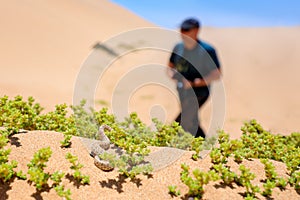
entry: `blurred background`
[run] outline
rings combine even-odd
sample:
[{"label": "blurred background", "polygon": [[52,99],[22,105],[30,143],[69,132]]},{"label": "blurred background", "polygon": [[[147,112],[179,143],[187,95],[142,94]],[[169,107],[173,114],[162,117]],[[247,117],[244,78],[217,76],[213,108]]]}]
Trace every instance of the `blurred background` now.
[{"label": "blurred background", "polygon": [[[55,105],[63,103],[72,104],[76,82],[82,68],[99,49],[97,44],[105,44],[113,38],[138,28],[153,27],[175,31],[184,18],[192,16],[200,19],[203,25],[199,37],[210,43],[216,48],[223,69],[223,81],[216,84],[222,85],[225,91],[225,111],[224,122],[218,126],[238,138],[243,121],[255,118],[267,129],[275,133],[288,134],[299,130],[300,110],[299,77],[300,29],[299,2],[295,0],[282,1],[278,0],[224,1],[217,0],[209,1],[196,0],[180,1],[164,1],[78,0],[43,0],[39,1],[27,0],[15,0],[5,1],[1,0],[0,15],[0,71],[0,96],[7,95],[12,98],[17,95],[32,96],[48,111],[53,110]],[[94,107],[100,108],[105,106],[111,108],[114,94],[119,94],[115,89],[119,81],[131,71],[144,65],[152,65],[166,66],[170,52],[147,49],[134,49],[148,42],[147,37],[143,40],[126,42],[121,40],[112,50],[117,52],[123,48],[134,50],[111,62],[108,69],[97,81],[97,87],[94,93]],[[171,122],[180,110],[173,83],[161,70],[160,76],[168,83],[166,88],[155,84],[143,85],[130,93],[130,98],[124,100],[128,106],[128,112],[136,112],[147,123],[151,123],[151,117],[159,117],[166,122]],[[212,96],[199,115],[206,130],[211,126],[212,113],[219,110],[212,110],[214,97]],[[96,71],[101,69],[101,62],[109,57],[100,57],[100,61],[91,62]],[[170,42],[180,41],[179,37]],[[218,90],[213,91],[218,94]]]}]

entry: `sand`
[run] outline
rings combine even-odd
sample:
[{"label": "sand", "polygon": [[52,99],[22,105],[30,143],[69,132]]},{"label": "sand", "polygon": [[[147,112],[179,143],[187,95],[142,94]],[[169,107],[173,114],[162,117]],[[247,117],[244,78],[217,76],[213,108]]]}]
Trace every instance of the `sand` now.
[{"label": "sand", "polygon": [[[12,98],[17,95],[32,96],[45,108],[45,112],[53,110],[55,105],[65,103],[72,105],[77,78],[86,61],[91,61],[90,65],[95,65],[96,72],[102,69],[97,60],[89,57],[96,51],[93,47],[98,43],[105,44],[112,39],[135,29],[156,26],[137,16],[133,13],[109,1],[86,0],[70,1],[22,1],[12,0],[1,3],[0,12],[0,44],[0,96],[7,95]],[[203,26],[200,37],[214,45],[220,58],[223,75],[222,80],[214,84],[213,93],[200,114],[203,127],[213,136],[218,127],[230,133],[232,138],[238,138],[241,134],[240,128],[245,121],[255,118],[267,129],[274,133],[287,134],[299,131],[300,109],[300,94],[298,90],[300,84],[299,73],[300,53],[299,27],[237,28],[217,28]],[[113,110],[112,103],[117,99],[117,105],[126,105],[119,109],[129,112],[135,111],[145,123],[151,125],[151,117],[157,117],[166,122],[171,122],[180,110],[173,82],[163,72],[169,56],[169,52],[146,48],[130,52],[111,62],[104,75],[97,82],[97,87],[94,92],[95,108],[110,107],[110,111],[118,114],[119,110]],[[128,195],[133,199],[170,199],[165,188],[169,184],[179,185],[183,193],[188,189],[181,184],[179,179],[180,163],[185,162],[206,169],[210,162],[206,159],[194,163],[189,157],[188,153],[173,164],[155,173],[152,180],[143,179],[142,186],[138,187],[133,183],[122,184],[124,192],[119,193],[116,189],[107,188],[111,184],[115,184],[117,173],[101,173],[93,166],[91,158],[86,155],[80,142],[74,139],[75,148],[64,150],[60,149],[57,142],[62,136],[58,133],[48,133],[37,136],[36,132],[20,136],[21,147],[12,146],[12,158],[18,161],[21,168],[26,169],[26,164],[31,158],[36,150],[43,145],[51,145],[54,154],[51,162],[52,170],[62,168],[68,171],[68,164],[61,162],[66,151],[70,151],[78,155],[81,162],[85,164],[84,171],[90,175],[97,174],[92,180],[91,186],[81,186],[78,191],[73,189],[73,197],[80,199],[123,199]],[[137,89],[123,95],[125,90],[117,90],[118,83],[143,66],[158,66],[162,67],[153,74],[147,72],[137,77],[141,79],[153,76],[158,77],[165,85],[155,84],[139,85]],[[19,199],[22,194],[30,200],[35,188],[17,179],[6,193],[10,199]],[[206,199],[237,199],[242,197],[231,189],[216,187],[208,185]],[[144,44],[150,44],[146,34],[143,40],[120,41],[118,48],[114,49],[117,53],[120,49],[131,49]],[[291,190],[278,193],[277,199],[298,199]],[[46,199],[57,199],[55,192],[50,190],[49,194],[43,193]],[[168,38],[165,44],[175,43],[176,38]],[[100,57],[101,62],[111,58],[108,56]],[[213,123],[217,117],[221,118],[218,123]],[[257,173],[262,167],[257,163]],[[67,185],[72,188],[72,182]],[[131,83],[132,78],[126,82]]]},{"label": "sand", "polygon": [[[45,170],[47,172],[52,173],[56,171],[61,171],[70,175],[74,173],[70,168],[71,164],[65,158],[65,154],[70,153],[78,157],[78,162],[84,165],[80,172],[90,177],[90,185],[81,185],[77,186],[74,182],[66,178],[62,179],[66,189],[70,189],[72,193],[71,198],[81,200],[96,199],[178,199],[182,199],[189,189],[180,181],[181,162],[189,165],[192,170],[197,168],[201,170],[208,171],[211,166],[210,157],[207,156],[197,161],[191,159],[192,152],[183,152],[183,155],[174,159],[170,164],[169,159],[176,155],[157,148],[150,155],[160,151],[161,161],[152,161],[154,165],[158,163],[165,164],[164,159],[168,161],[164,168],[155,168],[151,178],[140,175],[137,177],[137,181],[132,182],[130,179],[125,179],[120,178],[117,170],[110,172],[103,172],[94,165],[93,158],[89,156],[88,150],[79,137],[73,137],[71,141],[72,143],[71,148],[60,148],[60,142],[63,138],[63,134],[51,131],[33,131],[26,133],[13,135],[10,139],[10,143],[7,147],[12,149],[9,158],[19,162],[17,170],[28,171],[27,163],[32,159],[35,152],[42,148],[50,147],[53,152]],[[13,200],[18,199],[60,199],[53,188],[48,191],[36,192],[34,185],[30,185],[27,181],[19,180],[15,179],[11,184],[0,184],[0,200],[9,199]],[[241,194],[246,190],[236,185],[232,188],[228,187],[224,187],[218,182],[213,182],[205,186],[205,191],[203,199],[243,199]],[[251,171],[257,176],[253,183],[262,187],[260,180],[264,179],[264,174],[263,165],[257,160],[245,161],[242,163],[247,167],[251,167]],[[288,186],[286,190],[281,191],[275,188],[272,197],[275,199],[297,199],[299,196],[294,189]],[[177,185],[180,190],[182,195],[176,198],[172,198],[168,193],[168,185]],[[286,170],[283,163],[274,162],[278,175],[285,177]],[[229,164],[232,170],[238,173],[238,165],[230,160]],[[266,199],[263,197],[258,195],[258,199]]]},{"label": "sand", "polygon": [[[93,47],[96,43],[109,41],[114,37],[127,31],[143,27],[154,27],[156,26],[138,17],[132,13],[108,1],[90,1],[47,1],[39,2],[23,1],[9,1],[1,6],[1,28],[0,67],[2,72],[0,76],[0,96],[7,95],[11,97],[16,95],[33,96],[47,111],[53,110],[55,105],[63,103],[72,104],[76,81],[83,65],[93,51]],[[225,93],[225,115],[223,119],[224,123],[217,126],[229,132],[233,137],[240,134],[239,128],[245,120],[255,118],[265,127],[277,133],[288,134],[295,131],[299,131],[298,121],[300,117],[299,105],[300,95],[296,92],[300,83],[297,77],[299,60],[300,42],[298,38],[300,27],[242,28],[221,28],[203,27],[200,34],[202,39],[211,43],[216,47],[222,65],[223,75],[222,83]],[[145,122],[150,122],[151,107],[153,117],[157,111],[161,119],[169,122],[173,120],[179,111],[178,101],[171,82],[166,75],[161,75],[162,79],[168,83],[167,88],[154,84],[143,87],[131,94],[129,101],[129,112],[136,111]],[[132,52],[115,60],[101,79],[95,93],[95,99],[101,102],[106,102],[105,106],[111,107],[112,99],[112,94],[116,94],[115,87],[118,82],[129,71],[141,65],[149,65],[153,63],[165,66],[169,56],[168,52],[145,50]],[[202,123],[206,130],[210,128],[212,108],[211,103],[215,99],[211,98],[201,113]],[[133,41],[129,43],[134,47],[139,41]],[[99,108],[104,105],[96,104]]]}]

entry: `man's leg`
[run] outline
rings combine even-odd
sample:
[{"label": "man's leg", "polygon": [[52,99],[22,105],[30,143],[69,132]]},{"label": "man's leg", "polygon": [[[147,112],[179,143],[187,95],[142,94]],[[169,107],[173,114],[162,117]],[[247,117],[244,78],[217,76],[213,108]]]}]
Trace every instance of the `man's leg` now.
[{"label": "man's leg", "polygon": [[184,90],[182,89],[178,89],[177,88],[179,97],[181,109],[180,112],[176,118],[175,121],[179,123],[179,125],[181,125],[181,121],[182,107],[182,103],[184,99]]},{"label": "man's leg", "polygon": [[196,136],[198,128],[198,103],[198,99],[197,99],[193,90],[182,90],[184,91],[179,91],[179,94],[181,106],[181,112],[174,121],[178,122],[182,126],[185,131],[189,132],[194,136]]},{"label": "man's leg", "polygon": [[[201,96],[197,97],[199,108],[197,109],[201,110],[200,109],[204,104],[207,100],[209,96],[207,95],[203,96]],[[205,138],[206,135],[205,134],[202,128],[201,127],[200,122],[202,120],[198,120],[198,127],[197,133],[195,137],[201,137]],[[198,115],[197,118],[198,119]]]},{"label": "man's leg", "polygon": [[175,121],[179,123],[180,125],[181,123],[181,111],[175,119]]},{"label": "man's leg", "polygon": [[202,128],[199,126],[197,132],[196,136],[195,137],[195,138],[200,137],[205,138],[206,136]]}]

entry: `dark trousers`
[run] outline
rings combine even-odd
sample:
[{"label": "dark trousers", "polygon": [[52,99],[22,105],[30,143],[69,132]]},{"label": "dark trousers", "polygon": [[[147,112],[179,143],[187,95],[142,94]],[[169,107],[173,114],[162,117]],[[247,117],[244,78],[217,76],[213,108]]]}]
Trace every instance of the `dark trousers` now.
[{"label": "dark trousers", "polygon": [[203,130],[200,125],[200,121],[198,117],[198,112],[199,110],[207,100],[209,96],[209,93],[201,95],[196,96],[193,90],[191,89],[186,90],[182,89],[178,89],[179,96],[181,105],[181,111],[175,120],[177,122],[182,126],[185,131],[190,132],[193,136],[197,137],[201,137],[205,138],[205,134]]}]

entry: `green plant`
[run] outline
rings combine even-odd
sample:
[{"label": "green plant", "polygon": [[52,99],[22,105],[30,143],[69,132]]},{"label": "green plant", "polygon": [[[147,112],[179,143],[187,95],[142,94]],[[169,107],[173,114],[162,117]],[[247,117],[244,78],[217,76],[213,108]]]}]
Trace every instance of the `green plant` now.
[{"label": "green plant", "polygon": [[88,111],[85,108],[86,100],[82,100],[79,105],[72,105],[71,108],[72,109],[76,127],[77,131],[77,133],[76,134],[82,137],[85,137],[93,139],[98,139],[97,132],[98,131],[97,126],[98,125],[92,110]]},{"label": "green plant", "polygon": [[169,187],[168,185],[169,193],[172,197],[175,196],[175,197],[180,196],[181,193],[180,190],[177,190],[177,186],[171,185]]},{"label": "green plant", "polygon": [[67,148],[71,146],[72,142],[71,141],[72,135],[64,134],[64,140],[60,141],[61,145],[61,147]]},{"label": "green plant", "polygon": [[295,187],[295,189],[299,191],[300,189],[300,171],[294,171],[291,175],[289,179],[289,183],[293,186]]},{"label": "green plant", "polygon": [[192,171],[194,178],[189,174],[190,167],[189,166],[185,164],[181,164],[182,171],[181,172],[181,180],[184,184],[188,186],[189,189],[188,194],[189,196],[194,197],[195,200],[197,199],[201,199],[204,193],[204,185],[208,184],[211,181],[215,181],[219,179],[219,177],[217,173],[215,171],[211,170],[207,172],[200,171],[199,169],[196,169]]},{"label": "green plant", "polygon": [[50,174],[43,171],[46,166],[46,161],[47,163],[52,154],[50,147],[46,147],[48,148],[43,148],[39,150],[39,151],[35,153],[33,158],[27,166],[28,166],[29,181],[35,183],[37,190],[41,190],[46,186],[48,185],[48,179],[50,178]]},{"label": "green plant", "polygon": [[287,180],[281,177],[277,179],[276,186],[282,189],[286,188],[287,184]]},{"label": "green plant", "polygon": [[4,148],[7,144],[9,140],[8,141],[8,137],[7,137],[9,133],[7,132],[9,131],[4,130],[0,130],[1,135],[0,136],[0,164],[5,163],[8,161],[8,155],[9,155],[11,150],[9,149],[4,149]]},{"label": "green plant", "polygon": [[54,189],[58,195],[59,196],[64,198],[68,200],[72,200],[71,199],[70,197],[71,193],[70,189],[65,190],[65,189],[64,185],[61,184],[63,177],[64,179],[65,173],[60,171],[57,171],[53,173],[50,177],[50,178],[53,182],[52,188],[54,188]]},{"label": "green plant", "polygon": [[290,140],[289,136],[274,135],[267,131],[263,129],[261,125],[256,122],[254,119],[249,122],[244,124],[244,125],[241,129],[243,133],[241,139],[243,143],[242,151],[245,158],[262,158],[271,159],[279,161],[284,161],[285,157],[291,153],[295,151],[295,144]]},{"label": "green plant", "polygon": [[68,141],[72,135],[76,135],[76,131],[75,123],[73,115],[67,116],[67,104],[56,105],[55,111],[49,112],[45,114],[40,114],[43,109],[40,104],[36,103],[33,97],[28,97],[27,101],[23,100],[23,97],[18,95],[13,100],[9,100],[7,95],[0,99],[0,126],[4,126],[9,132],[9,134],[17,133],[20,129],[33,130],[52,130],[61,132],[67,135],[62,143],[63,146],[69,146]]},{"label": "green plant", "polygon": [[13,100],[9,100],[8,96],[5,96],[0,99],[0,126],[5,126],[10,133],[15,133],[19,131],[19,129],[23,129],[32,130],[36,128],[34,122],[35,117],[39,115],[43,109],[38,103],[34,103],[34,98],[32,97],[28,97],[27,101],[24,101],[22,96],[17,95]]},{"label": "green plant", "polygon": [[241,149],[243,145],[241,141],[237,140],[230,140],[229,138],[229,134],[228,134],[223,131],[219,131],[218,134],[218,139],[219,147],[217,147],[213,148],[210,154],[211,160],[212,158],[212,163],[217,164],[225,164],[228,162],[228,158],[233,154],[235,155],[235,160],[239,162],[242,160],[242,156],[238,156],[236,153],[237,151]]},{"label": "green plant", "polygon": [[[108,136],[114,144],[122,148],[128,153],[126,160],[132,160],[131,163],[138,159],[134,157],[141,157],[133,154],[138,154],[142,156],[149,154],[148,143],[142,139],[148,133],[152,133],[149,128],[142,123],[135,113],[132,113],[128,119],[123,122],[117,122],[114,116],[107,113],[107,108],[103,108],[98,112],[92,109],[88,112],[84,109],[85,101],[82,101],[80,105],[71,107],[73,114],[68,114],[66,104],[57,105],[53,111],[44,114],[40,113],[43,109],[39,105],[34,103],[34,99],[31,97],[25,102],[21,96],[16,96],[14,100],[9,100],[7,96],[0,99],[0,121],[0,125],[5,126],[8,131],[8,135],[19,131],[19,129],[34,130],[52,130],[64,133],[64,140],[60,142],[62,147],[69,147],[71,144],[71,139],[72,135],[77,135],[91,138],[98,139],[98,127],[102,124],[112,125],[113,131],[108,133]],[[132,166],[131,171],[137,173],[142,169],[146,169],[145,173],[149,172],[150,166],[136,167]],[[137,137],[140,132],[143,132],[142,137]],[[9,154],[9,150],[2,156],[3,157]],[[5,162],[6,168],[9,164]]]},{"label": "green plant", "polygon": [[67,200],[71,200],[71,196],[70,198],[71,193],[70,189],[65,190],[65,187],[62,185],[58,185],[54,187],[55,191],[57,192],[58,196],[62,197]]},{"label": "green plant", "polygon": [[53,182],[53,186],[55,186],[59,185],[62,181],[62,179],[65,175],[65,173],[58,171],[54,172],[50,177],[50,178]]},{"label": "green plant", "polygon": [[21,171],[23,170],[19,171],[16,173],[16,177],[23,180],[26,180],[27,178],[26,174],[25,174]]},{"label": "green plant", "polygon": [[0,164],[0,180],[2,180],[4,182],[10,181],[13,178],[15,174],[14,169],[15,168],[17,167],[17,162],[15,161],[10,162],[12,163],[4,163]]},{"label": "green plant", "polygon": [[248,200],[256,200],[256,198],[248,194],[247,194],[245,198],[243,199]]},{"label": "green plant", "polygon": [[222,180],[223,180],[224,184],[228,185],[232,185],[237,179],[237,175],[233,172],[232,172],[228,166],[224,166],[226,165],[219,163],[221,164],[215,165],[213,165],[213,169],[217,172]]},{"label": "green plant", "polygon": [[140,174],[149,175],[153,170],[153,168],[151,164],[147,164],[143,163],[144,161],[144,156],[137,154],[124,154],[119,157],[113,154],[107,153],[106,152],[100,156],[101,159],[109,161],[109,162],[113,167],[117,167],[119,172],[126,177],[128,177],[132,179],[136,178],[136,176]]},{"label": "green plant", "polygon": [[[226,186],[235,183],[242,185],[246,188],[246,199],[254,199],[258,190],[257,186],[251,184],[254,174],[244,167],[240,167],[241,175],[237,176],[227,165],[229,158],[233,157],[235,162],[242,163],[244,159],[256,158],[261,159],[265,166],[266,180],[265,178],[263,195],[270,196],[274,187],[286,188],[287,182],[298,191],[300,187],[300,133],[293,133],[289,136],[273,135],[254,120],[245,123],[242,129],[242,137],[237,140],[230,140],[229,135],[223,131],[218,131],[218,144],[214,146],[215,138],[204,141],[195,138],[190,134],[185,132],[178,123],[163,124],[156,119],[152,119],[156,129],[151,129],[140,120],[135,112],[121,122],[117,121],[114,115],[108,114],[108,108],[102,108],[99,112],[92,109],[86,112],[84,100],[77,106],[71,106],[72,114],[67,112],[68,106],[65,104],[57,105],[54,111],[42,114],[43,108],[30,97],[26,100],[17,95],[12,101],[6,96],[0,98],[0,125],[5,129],[0,131],[0,181],[5,182],[11,181],[16,177],[26,180],[26,175],[21,171],[17,172],[13,171],[17,166],[17,162],[7,160],[11,149],[5,149],[9,135],[16,133],[21,129],[32,130],[52,130],[64,133],[64,140],[60,142],[63,148],[71,145],[71,136],[75,135],[98,139],[98,127],[105,123],[114,129],[106,133],[110,140],[126,152],[121,157],[107,156],[119,169],[119,173],[134,179],[139,174],[147,174],[151,172],[151,166],[143,164],[144,156],[149,153],[148,146],[166,146],[196,151],[193,158],[197,160],[200,150],[212,148],[210,155],[213,165],[210,171],[205,173],[198,170],[193,171],[194,177],[182,172],[183,181],[189,185],[190,193],[200,197],[204,192],[203,188],[208,176],[210,181],[220,177]],[[45,164],[51,155],[50,151],[44,150],[45,158],[40,157],[32,160],[27,173],[30,175],[29,181],[34,182],[37,188],[46,188],[49,177],[53,182],[53,187],[62,195],[69,196],[69,190],[65,190],[61,183],[64,174],[51,174],[44,172]],[[269,160],[284,162],[288,170],[288,180],[278,177],[273,166]],[[73,177],[82,184],[88,182],[87,178],[78,170],[83,166],[77,162],[77,158],[71,155],[70,159],[73,163],[72,167],[75,171]]]},{"label": "green plant", "polygon": [[267,159],[262,159],[260,160],[264,165],[266,179],[264,185],[263,183],[264,190],[262,193],[262,195],[267,196],[271,196],[273,188],[277,187],[284,188],[286,187],[287,183],[285,179],[283,178],[279,178],[275,170],[275,168],[272,162],[271,162]]},{"label": "green plant", "polygon": [[51,130],[60,132],[69,135],[76,135],[77,131],[75,123],[75,119],[73,115],[68,116],[68,112],[67,110],[68,106],[65,104],[55,105],[55,110],[42,115],[37,116],[33,119],[36,131],[37,130]]},{"label": "green plant", "polygon": [[271,180],[267,179],[265,183],[263,184],[264,190],[262,193],[262,195],[267,196],[271,196],[272,194],[273,189],[276,187],[276,182]]},{"label": "green plant", "polygon": [[[290,172],[290,174],[291,174],[300,169],[300,147],[294,147],[294,149],[290,149],[292,150],[286,152],[285,156],[283,156],[282,160],[284,161],[287,167],[287,168]],[[291,146],[290,148],[292,148]]]},{"label": "green plant", "polygon": [[220,149],[218,148],[213,148],[210,153],[211,161],[214,164],[225,164],[227,163],[227,159],[223,156]]},{"label": "green plant", "polygon": [[193,140],[191,146],[193,151],[194,149],[195,153],[192,156],[193,161],[194,160],[198,160],[200,151],[204,150],[203,149],[203,143],[204,139],[201,137],[197,137],[199,138],[196,138]]},{"label": "green plant", "polygon": [[215,146],[217,139],[217,137],[215,136],[211,136],[206,138],[205,139],[203,143],[203,147],[202,148],[206,150],[210,150]]},{"label": "green plant", "polygon": [[251,181],[254,180],[255,176],[255,174],[251,173],[249,168],[247,168],[243,165],[240,165],[239,169],[241,172],[240,176],[237,179],[237,183],[245,187],[246,189],[246,195],[248,196],[255,197],[255,194],[260,192],[260,190],[258,186],[252,185]]},{"label": "green plant", "polygon": [[17,167],[17,161],[13,160],[10,162],[9,163],[8,157],[11,151],[11,149],[6,149],[4,148],[7,144],[9,140],[8,139],[9,131],[6,129],[2,129],[4,130],[0,130],[0,181],[4,182],[8,182],[12,180],[13,180],[14,177],[17,177],[21,179],[26,179],[26,176],[20,171],[16,173],[13,169]]},{"label": "green plant", "polygon": [[78,162],[78,158],[77,157],[72,155],[71,153],[67,153],[66,155],[66,159],[72,164],[70,168],[73,170],[74,170],[73,176],[75,180],[84,185],[87,184],[91,183],[90,182],[89,176],[83,175],[80,170],[83,166],[83,165]]},{"label": "green plant", "polygon": [[153,135],[152,140],[148,142],[152,144],[150,145],[159,146],[167,146],[179,148],[184,149],[190,148],[193,137],[188,137],[191,136],[189,133],[184,132],[184,131],[181,126],[179,126],[178,122],[173,122],[170,124],[164,124],[157,119],[156,118],[152,119],[152,120],[155,126],[156,131],[152,133]]},{"label": "green plant", "polygon": [[147,175],[151,174],[152,170],[153,172],[153,167],[149,164],[145,164],[147,165],[138,165],[134,166],[130,169],[126,168],[123,168],[119,169],[119,172],[127,177],[128,177],[132,180],[134,180],[137,176],[138,175],[140,174]]},{"label": "green plant", "polygon": [[[57,171],[52,174],[44,172],[44,168],[46,167],[46,164],[51,156],[52,152],[50,147],[44,148],[43,148],[39,150],[34,154],[34,158],[32,159],[28,165],[29,168],[28,171],[29,176],[30,174],[29,181],[34,182],[37,189],[37,190],[41,190],[47,187],[51,188],[49,189],[54,188],[58,195],[67,199],[71,199],[70,197],[71,193],[69,189],[65,190],[63,185],[61,183],[65,175],[65,173],[58,171]],[[50,178],[53,182],[52,187],[49,187],[48,182]]]},{"label": "green plant", "polygon": [[271,181],[273,181],[277,179],[277,173],[276,173],[274,165],[267,159],[260,159],[261,163],[265,164],[264,165],[265,174],[267,179]]}]

